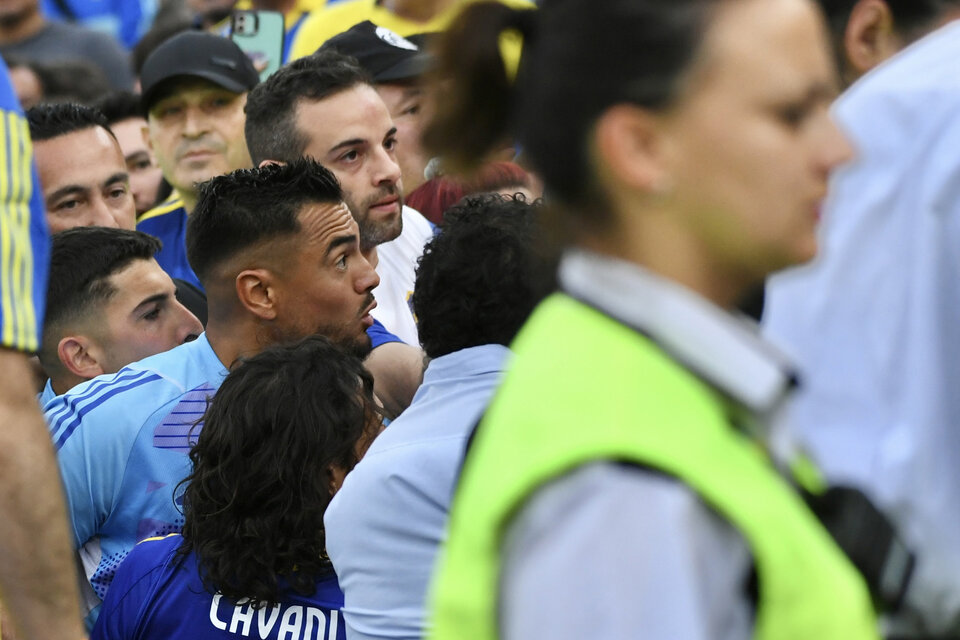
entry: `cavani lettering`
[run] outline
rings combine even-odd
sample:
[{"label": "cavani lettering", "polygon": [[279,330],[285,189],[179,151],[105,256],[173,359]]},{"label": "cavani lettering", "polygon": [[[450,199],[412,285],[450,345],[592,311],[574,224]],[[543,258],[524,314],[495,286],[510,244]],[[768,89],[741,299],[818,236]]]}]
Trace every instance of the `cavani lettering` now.
[{"label": "cavani lettering", "polygon": [[297,605],[278,605],[269,609],[265,608],[255,609],[244,600],[234,606],[217,594],[212,599],[209,612],[209,621],[217,629],[244,637],[251,637],[251,631],[255,630],[256,636],[263,640],[332,640],[336,638],[339,624],[339,614],[338,610],[328,611],[317,607]]}]

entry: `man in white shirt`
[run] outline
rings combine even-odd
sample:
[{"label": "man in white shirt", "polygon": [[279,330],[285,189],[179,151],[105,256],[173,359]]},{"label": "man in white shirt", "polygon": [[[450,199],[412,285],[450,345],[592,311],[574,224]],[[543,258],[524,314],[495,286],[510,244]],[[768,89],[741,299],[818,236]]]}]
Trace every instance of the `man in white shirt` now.
[{"label": "man in white shirt", "polygon": [[960,176],[960,77],[960,25],[955,22],[918,41],[856,82],[834,105],[836,120],[858,151],[858,159],[834,175],[820,230],[821,256],[815,263],[774,277],[768,285],[765,332],[795,358],[803,383],[788,414],[788,425],[816,459],[832,484],[849,484],[864,490],[892,517],[919,559],[907,598],[907,612],[891,622],[891,633],[910,637],[916,634],[956,634],[960,629],[960,410]]}]

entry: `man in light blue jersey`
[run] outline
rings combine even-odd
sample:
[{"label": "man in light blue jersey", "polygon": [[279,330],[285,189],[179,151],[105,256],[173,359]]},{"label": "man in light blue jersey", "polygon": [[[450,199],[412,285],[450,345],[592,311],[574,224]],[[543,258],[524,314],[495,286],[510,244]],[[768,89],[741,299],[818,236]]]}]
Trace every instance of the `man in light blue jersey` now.
[{"label": "man in light blue jersey", "polygon": [[187,252],[192,267],[207,292],[209,308],[207,331],[196,340],[80,385],[47,405],[47,416],[65,486],[74,540],[91,588],[87,594],[90,624],[120,562],[139,540],[180,530],[183,521],[173,489],[190,472],[186,454],[195,439],[198,419],[234,361],[269,347],[320,334],[362,356],[371,349],[366,330],[372,323],[373,290],[380,280],[359,249],[359,233],[333,174],[309,159],[289,164],[238,171],[214,178],[203,186],[187,232]]}]

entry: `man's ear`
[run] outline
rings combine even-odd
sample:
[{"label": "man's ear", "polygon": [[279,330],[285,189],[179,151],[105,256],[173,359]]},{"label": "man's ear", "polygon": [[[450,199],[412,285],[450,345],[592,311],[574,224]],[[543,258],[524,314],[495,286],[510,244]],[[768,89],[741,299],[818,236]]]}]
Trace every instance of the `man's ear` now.
[{"label": "man's ear", "polygon": [[663,191],[668,179],[664,155],[664,141],[658,125],[656,115],[642,108],[632,105],[615,105],[602,115],[595,126],[595,150],[607,174],[633,190],[655,194]]},{"label": "man's ear", "polygon": [[286,162],[277,160],[269,159],[265,159],[259,163],[258,168],[262,168],[266,166],[273,166],[271,165],[283,166],[287,164]]},{"label": "man's ear", "polygon": [[72,374],[85,380],[93,378],[105,372],[92,351],[96,350],[90,339],[84,336],[67,336],[60,340],[57,347],[58,358],[64,368]]},{"label": "man's ear", "polygon": [[856,77],[863,75],[899,51],[903,44],[896,30],[893,15],[885,0],[858,0],[851,11],[844,34],[843,45],[847,63]]},{"label": "man's ear", "polygon": [[144,124],[146,125],[141,126],[141,135],[143,140],[145,144],[152,154],[154,154],[154,150],[152,140],[150,134],[149,124]]},{"label": "man's ear", "polygon": [[274,285],[274,276],[268,269],[247,269],[238,274],[235,280],[237,297],[244,308],[256,316],[264,320],[274,320],[277,315],[276,303],[277,299],[277,290]]}]

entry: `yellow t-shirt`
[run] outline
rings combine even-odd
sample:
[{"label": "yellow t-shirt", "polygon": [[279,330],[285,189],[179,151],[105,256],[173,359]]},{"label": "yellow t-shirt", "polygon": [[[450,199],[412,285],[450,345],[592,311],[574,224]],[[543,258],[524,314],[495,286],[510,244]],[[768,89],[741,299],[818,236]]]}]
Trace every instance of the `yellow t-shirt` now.
[{"label": "yellow t-shirt", "polygon": [[[417,22],[398,16],[378,4],[377,0],[352,0],[312,12],[302,25],[293,43],[289,57],[292,60],[312,54],[327,40],[361,22],[369,20],[375,24],[389,29],[403,36],[442,31],[448,26],[464,6],[478,0],[459,0],[428,22]],[[508,68],[514,68],[519,58],[519,41],[504,52],[505,58]],[[534,4],[528,0],[498,0],[503,4],[515,8],[535,8]]]},{"label": "yellow t-shirt", "polygon": [[[302,14],[320,10],[326,5],[327,0],[296,0],[294,7],[284,15],[285,21],[285,29],[288,30],[301,18]],[[253,9],[252,0],[239,0],[233,8],[236,10],[249,10]]]}]

